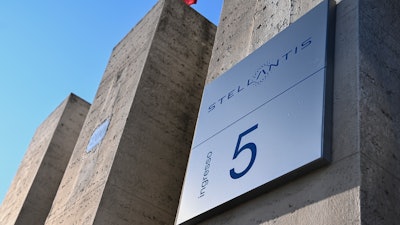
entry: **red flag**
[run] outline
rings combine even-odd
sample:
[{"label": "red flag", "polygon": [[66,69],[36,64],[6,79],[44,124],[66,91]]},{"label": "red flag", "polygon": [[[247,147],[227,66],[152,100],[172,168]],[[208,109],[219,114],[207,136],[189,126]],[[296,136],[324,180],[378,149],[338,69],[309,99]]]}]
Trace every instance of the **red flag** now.
[{"label": "red flag", "polygon": [[197,2],[197,0],[184,0],[184,2],[188,5],[196,4]]}]

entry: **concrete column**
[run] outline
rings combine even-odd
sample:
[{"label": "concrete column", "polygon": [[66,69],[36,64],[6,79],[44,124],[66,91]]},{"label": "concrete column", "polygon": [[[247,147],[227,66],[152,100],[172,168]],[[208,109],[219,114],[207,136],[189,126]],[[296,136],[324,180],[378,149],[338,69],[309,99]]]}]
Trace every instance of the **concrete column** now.
[{"label": "concrete column", "polygon": [[[400,106],[399,102],[400,78],[400,21],[396,15],[400,9],[400,3],[396,0],[379,1],[367,0],[337,0],[337,11],[334,68],[334,97],[332,163],[327,166],[296,179],[256,198],[205,221],[200,224],[244,224],[248,225],[263,224],[294,224],[298,225],[321,224],[327,225],[348,224],[396,224],[400,214],[399,208],[400,196],[400,168],[399,164],[400,154]],[[259,1],[227,0],[224,4],[208,72],[207,83],[223,73],[265,42],[317,5],[322,0],[263,0]]]},{"label": "concrete column", "polygon": [[[180,0],[160,0],[153,8],[127,35],[114,49],[87,119],[85,123],[50,213],[45,224],[173,224],[178,203],[198,110],[216,29],[216,27]],[[94,147],[88,151],[88,144],[105,121],[109,121],[108,128],[104,129],[105,134],[96,141]]]},{"label": "concrete column", "polygon": [[0,224],[8,225],[15,224],[43,224],[48,214],[67,165],[89,108],[90,104],[76,96],[72,94],[60,104],[55,110],[37,129],[14,179],[0,209]]},{"label": "concrete column", "polygon": [[400,95],[400,20],[398,14],[400,10],[400,2],[395,0],[376,1],[370,0],[359,0],[359,93],[360,97],[359,108],[361,171],[362,176],[361,183],[361,212],[362,224],[399,224],[400,212]]}]

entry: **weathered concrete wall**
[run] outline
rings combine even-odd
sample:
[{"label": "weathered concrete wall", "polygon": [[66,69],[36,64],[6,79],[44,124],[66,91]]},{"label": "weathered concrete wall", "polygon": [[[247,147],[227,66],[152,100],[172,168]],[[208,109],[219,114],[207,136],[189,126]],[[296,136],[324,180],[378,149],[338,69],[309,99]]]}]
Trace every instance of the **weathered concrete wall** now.
[{"label": "weathered concrete wall", "polygon": [[[365,0],[337,0],[337,10],[334,76],[333,152],[333,160],[330,165],[308,174],[259,197],[203,222],[202,224],[367,224],[396,224],[400,214],[400,181],[399,177],[400,141],[400,21],[397,14],[400,10],[400,3],[396,0],[381,1]],[[225,0],[208,73],[207,82],[211,81],[304,14],[321,0],[263,0],[259,1]]]},{"label": "weathered concrete wall", "polygon": [[90,105],[86,102],[75,95],[71,94],[37,129],[10,188],[0,209],[0,224],[6,225],[17,224],[43,224],[47,216],[66,168]]},{"label": "weathered concrete wall", "polygon": [[[62,182],[59,189],[50,213],[45,224],[92,224],[100,202],[109,174],[114,158],[126,121],[130,106],[140,78],[140,74],[143,69],[143,65],[147,57],[148,52],[160,12],[162,9],[162,4],[157,4],[146,17],[142,19],[136,27],[115,47],[86,120]],[[106,119],[110,119],[110,124],[101,144],[96,146],[89,154],[85,152],[91,136],[96,128]]]},{"label": "weathered concrete wall", "polygon": [[375,1],[371,0],[360,0],[360,6],[359,10],[360,18],[359,36],[360,40],[360,59],[359,63],[360,101],[359,105],[360,109],[361,167],[362,174],[361,195],[361,208],[362,222],[367,225],[378,224],[398,224],[400,216],[400,91],[400,1],[396,0]]},{"label": "weathered concrete wall", "polygon": [[[196,119],[216,28],[196,12],[181,1],[175,0],[160,0],[153,8],[114,49],[108,65],[67,169],[46,224],[173,224],[177,207]],[[110,124],[102,142],[87,154],[86,148],[94,130],[106,119],[110,119]]]},{"label": "weathered concrete wall", "polygon": [[[331,164],[315,171],[234,208],[222,214],[206,220],[202,224],[304,224],[360,224],[360,185],[361,181],[360,162],[360,142],[358,101],[359,103],[358,60],[358,1],[345,0],[337,4],[337,14],[334,75],[334,96],[333,159]],[[287,0],[283,1],[269,0],[256,1],[234,0],[224,1],[223,11],[218,29],[207,79],[207,83],[220,75],[307,12],[321,1],[303,0]]]}]

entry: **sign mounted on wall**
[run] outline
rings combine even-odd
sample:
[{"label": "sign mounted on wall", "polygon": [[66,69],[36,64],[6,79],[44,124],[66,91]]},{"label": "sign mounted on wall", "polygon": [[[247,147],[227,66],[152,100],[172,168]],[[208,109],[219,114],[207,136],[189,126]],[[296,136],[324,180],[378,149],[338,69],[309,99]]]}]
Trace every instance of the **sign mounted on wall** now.
[{"label": "sign mounted on wall", "polygon": [[193,224],[242,202],[297,176],[330,162],[333,67],[334,19],[335,1],[325,0],[297,21],[205,87],[186,173],[176,220],[176,224]]}]

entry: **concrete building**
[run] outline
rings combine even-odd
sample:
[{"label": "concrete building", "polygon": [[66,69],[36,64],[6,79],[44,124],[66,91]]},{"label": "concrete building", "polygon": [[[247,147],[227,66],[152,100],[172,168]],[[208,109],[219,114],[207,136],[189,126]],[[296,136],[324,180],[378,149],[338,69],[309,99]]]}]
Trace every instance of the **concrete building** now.
[{"label": "concrete building", "polygon": [[90,104],[73,94],[72,94],[61,103],[37,129],[14,179],[0,209],[0,224],[6,225],[17,224],[43,224],[48,214],[67,165],[89,108]]},{"label": "concrete building", "polygon": [[[274,36],[304,15],[323,0],[225,0],[218,29],[180,0],[160,0],[114,49],[92,106],[86,119],[45,224],[174,224],[203,87],[225,72]],[[400,63],[400,2],[396,0],[336,0],[333,108],[332,161],[327,165],[296,178],[245,202],[202,220],[199,224],[216,225],[256,225],[285,224],[306,225],[313,224],[334,225],[341,224],[386,225],[397,224],[400,217]],[[0,218],[12,218],[17,211],[10,210]]]},{"label": "concrete building", "polygon": [[182,1],[172,0],[160,0],[151,10],[127,35],[114,49],[83,128],[45,224],[173,224],[179,197],[204,82],[210,58],[216,27]]},{"label": "concrete building", "polygon": [[[333,143],[331,164],[292,181],[241,205],[206,220],[199,224],[216,224],[223,225],[244,224],[248,225],[287,224],[305,225],[314,224],[334,225],[341,224],[397,224],[400,217],[400,95],[400,31],[400,20],[398,16],[400,9],[400,2],[396,0],[375,1],[371,0],[337,0],[334,69]],[[207,84],[223,73],[318,4],[321,0],[287,0],[283,1],[267,0],[256,1],[238,0],[224,1],[223,10],[217,32],[207,78]]]}]

